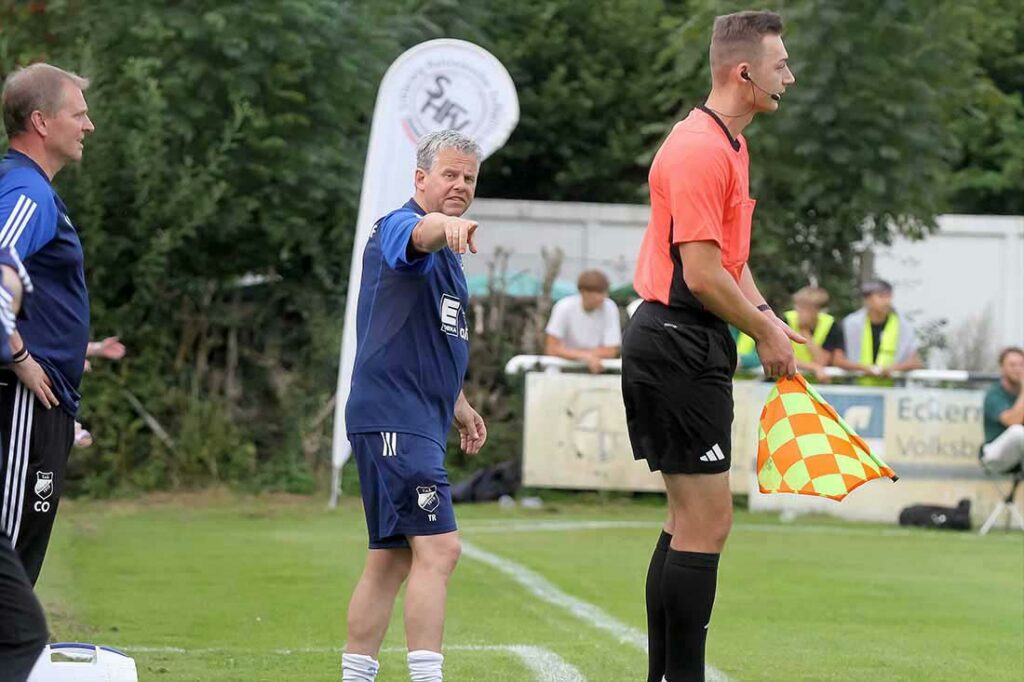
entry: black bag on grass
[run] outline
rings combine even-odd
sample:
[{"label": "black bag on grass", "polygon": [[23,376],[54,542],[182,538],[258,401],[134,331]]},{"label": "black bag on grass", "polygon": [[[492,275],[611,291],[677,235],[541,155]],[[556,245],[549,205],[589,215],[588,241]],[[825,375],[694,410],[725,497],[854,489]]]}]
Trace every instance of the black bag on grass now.
[{"label": "black bag on grass", "polygon": [[926,505],[916,505],[907,507],[902,510],[899,517],[899,525],[908,526],[956,530],[971,530],[970,509],[970,500],[962,499],[956,507],[949,507]]},{"label": "black bag on grass", "polygon": [[475,472],[470,478],[452,486],[451,495],[453,502],[477,502],[494,501],[505,495],[513,496],[520,486],[520,463],[516,460],[512,460]]}]

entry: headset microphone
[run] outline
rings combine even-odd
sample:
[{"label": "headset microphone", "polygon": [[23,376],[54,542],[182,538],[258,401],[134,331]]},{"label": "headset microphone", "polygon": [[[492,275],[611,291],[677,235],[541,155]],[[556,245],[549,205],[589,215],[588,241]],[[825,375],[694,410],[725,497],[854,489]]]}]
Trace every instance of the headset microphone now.
[{"label": "headset microphone", "polygon": [[749,75],[747,71],[742,71],[740,77],[750,82],[751,86],[756,88],[762,92],[768,95],[772,99],[777,102],[781,102],[781,95],[767,91],[755,83]]}]

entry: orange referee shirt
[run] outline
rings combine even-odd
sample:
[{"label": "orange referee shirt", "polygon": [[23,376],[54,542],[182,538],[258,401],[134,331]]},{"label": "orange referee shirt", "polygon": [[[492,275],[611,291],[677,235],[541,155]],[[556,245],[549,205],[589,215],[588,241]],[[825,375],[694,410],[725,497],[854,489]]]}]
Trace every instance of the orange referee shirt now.
[{"label": "orange referee shirt", "polygon": [[675,126],[656,154],[649,175],[651,214],[638,256],[634,287],[643,299],[675,307],[689,307],[703,310],[703,306],[685,284],[678,247],[682,242],[713,241],[720,247],[723,267],[738,281],[749,255],[752,217],[756,200],[749,198],[749,157],[744,137],[733,138],[719,117],[701,105]]}]

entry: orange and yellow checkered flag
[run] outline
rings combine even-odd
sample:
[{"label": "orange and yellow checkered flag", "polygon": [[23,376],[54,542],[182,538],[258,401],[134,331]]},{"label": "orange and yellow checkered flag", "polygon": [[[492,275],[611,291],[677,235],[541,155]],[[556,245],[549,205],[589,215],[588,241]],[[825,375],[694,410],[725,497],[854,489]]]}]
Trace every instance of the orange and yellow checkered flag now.
[{"label": "orange and yellow checkered flag", "polygon": [[764,493],[792,493],[823,497],[839,501],[864,482],[885,476],[895,481],[899,478],[880,458],[872,454],[869,447],[801,375],[778,380],[768,397],[760,417],[757,474],[760,491]]}]

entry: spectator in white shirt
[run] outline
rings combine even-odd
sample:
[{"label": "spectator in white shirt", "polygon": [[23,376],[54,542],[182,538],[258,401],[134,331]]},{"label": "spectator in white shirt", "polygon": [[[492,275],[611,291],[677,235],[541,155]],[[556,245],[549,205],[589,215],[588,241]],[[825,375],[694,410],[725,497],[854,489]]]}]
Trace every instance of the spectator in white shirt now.
[{"label": "spectator in white shirt", "polygon": [[580,274],[577,283],[579,294],[559,300],[553,307],[546,329],[545,355],[585,362],[592,373],[602,372],[601,360],[617,357],[621,346],[620,316],[617,306],[608,297],[609,281],[603,273],[597,270],[589,270]]}]

